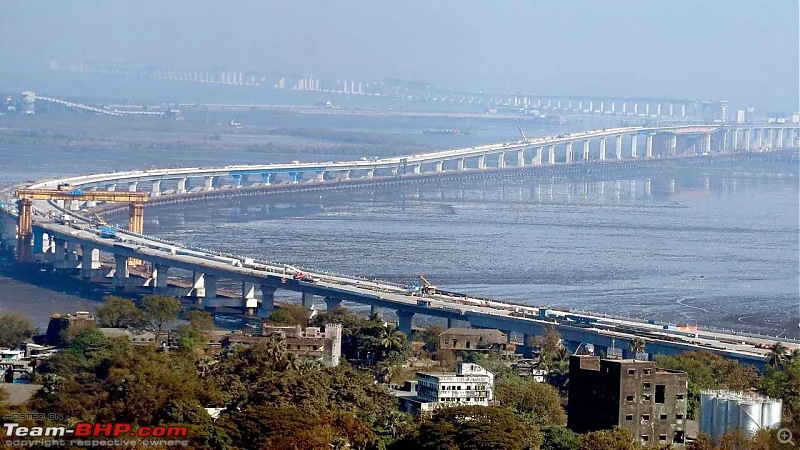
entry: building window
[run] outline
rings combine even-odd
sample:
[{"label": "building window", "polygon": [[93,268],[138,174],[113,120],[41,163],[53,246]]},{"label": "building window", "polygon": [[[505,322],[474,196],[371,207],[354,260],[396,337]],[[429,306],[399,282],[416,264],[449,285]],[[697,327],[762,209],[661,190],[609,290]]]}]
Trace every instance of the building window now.
[{"label": "building window", "polygon": [[643,374],[646,375],[651,375],[652,371],[652,369],[643,369]]},{"label": "building window", "polygon": [[628,414],[627,416],[626,414],[625,420],[627,421],[631,421],[633,420],[633,416],[632,414]]},{"label": "building window", "polygon": [[667,420],[667,414],[661,414],[660,416],[660,420]]},{"label": "building window", "polygon": [[649,394],[643,394],[643,401],[646,402],[650,402],[651,398],[651,395]]},{"label": "building window", "polygon": [[651,383],[649,382],[644,382],[643,384],[643,388],[646,389],[650,389],[651,387]]},{"label": "building window", "polygon": [[676,431],[673,439],[673,443],[677,443],[680,444],[684,443],[684,431],[680,430]]},{"label": "building window", "polygon": [[633,402],[635,400],[635,396],[633,395],[630,395],[626,396],[626,401],[629,402]]},{"label": "building window", "polygon": [[664,385],[656,385],[655,394],[655,403],[660,404],[666,403],[665,402],[665,396],[666,386]]},{"label": "building window", "polygon": [[628,369],[628,375],[635,375],[635,369]]},{"label": "building window", "polygon": [[676,397],[677,400],[683,400],[684,398],[684,394],[677,394]]},{"label": "building window", "polygon": [[649,421],[650,419],[650,414],[642,414],[641,419],[642,417],[642,421]]},{"label": "building window", "polygon": [[642,443],[645,443],[649,442],[649,435],[641,435],[641,439]]},{"label": "building window", "polygon": [[659,437],[659,442],[666,442],[667,438],[667,435],[665,434],[660,434]]},{"label": "building window", "polygon": [[676,420],[682,420],[684,419],[684,415],[682,414],[676,414]]}]

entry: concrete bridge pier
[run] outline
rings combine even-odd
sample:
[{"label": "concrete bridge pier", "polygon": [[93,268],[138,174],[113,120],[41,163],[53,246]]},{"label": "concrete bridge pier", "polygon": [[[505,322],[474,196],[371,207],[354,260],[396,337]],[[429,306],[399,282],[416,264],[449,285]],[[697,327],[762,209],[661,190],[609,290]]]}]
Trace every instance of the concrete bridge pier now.
[{"label": "concrete bridge pier", "polygon": [[371,305],[370,310],[370,315],[372,316],[376,316],[380,317],[381,308],[379,306],[375,305]]},{"label": "concrete bridge pier", "polygon": [[124,289],[127,284],[129,276],[128,265],[128,258],[124,256],[118,255],[114,255],[115,263],[115,269],[113,277],[113,285],[116,290]]},{"label": "concrete bridge pier", "polygon": [[533,347],[533,342],[534,336],[530,334],[524,332],[523,337],[523,347],[529,348]]},{"label": "concrete bridge pier", "polygon": [[568,165],[569,164],[574,162],[574,157],[573,142],[568,142],[566,145],[566,157],[565,161]]},{"label": "concrete bridge pier", "polygon": [[151,190],[151,196],[155,197],[161,195],[161,180],[157,180],[152,183]]},{"label": "concrete bridge pier", "polygon": [[616,136],[615,137],[615,157],[618,161],[622,159],[622,153],[623,141],[624,135],[618,135]]},{"label": "concrete bridge pier", "polygon": [[600,139],[599,137],[600,147],[600,152],[599,157],[601,161],[602,161],[606,160],[606,144],[607,138],[603,137],[601,137]]},{"label": "concrete bridge pier", "polygon": [[265,185],[270,185],[271,183],[271,173],[261,173],[261,182]]},{"label": "concrete bridge pier", "polygon": [[638,135],[636,134],[632,134],[631,137],[631,157],[633,158],[637,158],[638,156]]},{"label": "concrete bridge pier", "polygon": [[542,160],[543,148],[542,146],[536,148],[536,153],[532,161],[532,165],[540,165],[542,164]]},{"label": "concrete bridge pier", "polygon": [[505,166],[505,154],[506,153],[502,152],[498,154],[497,168],[504,168]]},{"label": "concrete bridge pier", "polygon": [[549,146],[548,159],[548,164],[553,165],[555,164],[556,149],[556,145],[551,145]]},{"label": "concrete bridge pier", "polygon": [[66,247],[67,242],[63,239],[59,239],[53,238],[55,248],[54,251],[54,267],[58,269],[68,268],[67,254]]},{"label": "concrete bridge pier", "polygon": [[419,174],[423,171],[422,170],[421,164],[415,164],[411,166],[413,175],[414,174]]},{"label": "concrete bridge pier", "polygon": [[155,280],[155,283],[153,287],[154,293],[162,294],[167,292],[169,288],[168,281],[168,274],[170,267],[168,266],[157,264],[153,264],[153,271],[152,275]]},{"label": "concrete bridge pier", "polygon": [[213,185],[214,181],[214,176],[209,176],[205,178],[204,185],[204,189],[207,190],[212,190],[214,189]]},{"label": "concrete bridge pier", "polygon": [[478,158],[477,168],[480,170],[482,170],[486,168],[485,157],[485,155],[479,155]]},{"label": "concrete bridge pier", "polygon": [[443,172],[443,161],[437,161],[435,164],[435,172],[439,173]]},{"label": "concrete bridge pier", "polygon": [[341,174],[341,179],[344,180],[349,180],[350,178],[350,171],[348,170],[343,170]]},{"label": "concrete bridge pier", "polygon": [[646,135],[646,157],[648,158],[652,158],[653,156],[653,143],[654,135],[653,133]]},{"label": "concrete bridge pier", "polygon": [[261,285],[260,288],[262,294],[262,298],[261,305],[258,309],[258,313],[259,317],[264,318],[268,317],[270,313],[274,310],[274,295],[277,289],[273,287],[266,285]]},{"label": "concrete bridge pier", "polygon": [[178,182],[176,191],[179,195],[180,194],[186,193],[186,188],[187,178],[183,178],[178,180]]},{"label": "concrete bridge pier", "polygon": [[99,270],[101,267],[99,256],[99,250],[85,246],[82,247],[81,265],[82,278],[90,279],[94,273],[95,270]]},{"label": "concrete bridge pier", "polygon": [[325,299],[326,307],[327,311],[331,311],[337,308],[341,307],[342,300],[337,298],[327,297],[325,297]]},{"label": "concrete bridge pier", "polygon": [[290,172],[289,175],[290,175],[291,183],[293,184],[297,184],[300,178],[300,172]]},{"label": "concrete bridge pier", "polygon": [[[249,316],[255,315],[255,311],[258,305],[257,300],[255,294],[256,285],[252,283],[246,282],[242,282],[242,298],[243,312]],[[208,294],[208,288],[207,291]]]},{"label": "concrete bridge pier", "polygon": [[396,314],[398,318],[398,329],[405,334],[410,340],[412,329],[412,324],[413,318],[415,313],[413,312],[402,310],[397,310]]},{"label": "concrete bridge pier", "polygon": [[134,181],[134,182],[129,183],[128,187],[128,191],[131,192],[136,192],[138,188],[138,182]]},{"label": "concrete bridge pier", "polygon": [[459,171],[463,171],[464,169],[464,162],[465,164],[464,158],[459,158],[457,161],[457,170]]},{"label": "concrete bridge pier", "polygon": [[195,271],[193,271],[192,278],[192,286],[187,296],[197,298],[198,305],[202,305],[202,297],[205,297],[205,277],[203,273]]},{"label": "concrete bridge pier", "polygon": [[751,142],[752,144],[752,130],[750,129],[745,129],[743,132],[745,141],[744,148],[745,151],[748,151],[752,149]]},{"label": "concrete bridge pier", "polygon": [[590,153],[590,142],[589,140],[585,140],[584,142],[583,140],[583,161],[589,161]]},{"label": "concrete bridge pier", "polygon": [[320,171],[315,173],[315,181],[320,182],[324,181],[325,177],[325,171]]},{"label": "concrete bridge pier", "polygon": [[525,165],[524,156],[524,150],[519,150],[517,153],[517,160],[516,165],[517,167],[521,167]]},{"label": "concrete bridge pier", "polygon": [[312,293],[308,292],[302,292],[302,306],[308,309],[311,309],[314,303],[314,296]]},{"label": "concrete bridge pier", "polygon": [[704,136],[704,152],[710,153],[712,149],[712,135],[713,134],[709,133]]},{"label": "concrete bridge pier", "polygon": [[32,233],[33,237],[33,252],[34,258],[40,258],[42,253],[44,252],[45,238],[45,233],[38,229],[34,229]]}]

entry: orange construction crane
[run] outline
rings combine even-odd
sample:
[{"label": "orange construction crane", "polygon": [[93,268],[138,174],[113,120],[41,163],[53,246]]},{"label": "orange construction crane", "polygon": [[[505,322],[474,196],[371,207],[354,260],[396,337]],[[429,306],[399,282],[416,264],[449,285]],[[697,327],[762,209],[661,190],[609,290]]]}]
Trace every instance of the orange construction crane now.
[{"label": "orange construction crane", "polygon": [[[18,250],[23,251],[30,246],[30,239],[32,232],[32,200],[94,201],[111,202],[129,202],[129,231],[139,234],[143,233],[144,218],[143,220],[144,205],[148,197],[148,193],[123,191],[84,191],[67,184],[62,184],[56,189],[15,189],[15,197],[19,199],[18,204],[18,237],[19,241]],[[19,259],[25,260],[24,256]]]}]

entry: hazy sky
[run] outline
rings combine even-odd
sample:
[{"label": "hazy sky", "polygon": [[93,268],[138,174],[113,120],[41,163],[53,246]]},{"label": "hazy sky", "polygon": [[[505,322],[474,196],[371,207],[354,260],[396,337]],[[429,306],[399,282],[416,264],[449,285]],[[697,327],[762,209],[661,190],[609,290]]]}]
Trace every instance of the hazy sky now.
[{"label": "hazy sky", "polygon": [[797,110],[800,49],[800,2],[796,0],[727,0],[483,1],[461,0],[235,1],[227,0],[45,1],[2,0],[0,11],[0,79],[42,69],[52,59],[111,63],[116,61],[173,68],[201,69],[222,66],[238,70],[268,70],[365,80],[392,78],[424,80],[455,89],[488,91],[726,99],[740,106],[746,104],[768,109]]}]

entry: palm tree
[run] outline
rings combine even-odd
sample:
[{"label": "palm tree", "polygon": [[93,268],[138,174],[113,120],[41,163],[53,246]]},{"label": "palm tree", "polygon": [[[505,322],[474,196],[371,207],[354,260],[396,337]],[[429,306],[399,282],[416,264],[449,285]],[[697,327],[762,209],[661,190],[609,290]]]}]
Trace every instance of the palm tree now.
[{"label": "palm tree", "polygon": [[794,348],[789,354],[786,359],[787,359],[786,363],[790,365],[793,364],[800,362],[800,348]]},{"label": "palm tree", "polygon": [[404,349],[406,341],[406,337],[404,333],[396,329],[389,330],[384,330],[380,338],[380,343],[388,352],[393,350],[398,352]]},{"label": "palm tree", "polygon": [[304,361],[299,365],[298,370],[301,376],[306,374],[320,370],[323,367],[321,362],[317,360],[313,359],[309,359]]},{"label": "palm tree", "polygon": [[629,344],[629,350],[635,354],[642,353],[645,351],[646,345],[645,341],[641,338],[638,337],[631,340]]},{"label": "palm tree", "polygon": [[293,353],[287,353],[285,360],[286,370],[299,371],[302,362],[300,358],[299,358]]},{"label": "palm tree", "polygon": [[266,344],[266,355],[275,363],[286,359],[287,351],[287,347],[285,339],[281,336],[277,334],[273,334],[269,339]]},{"label": "palm tree", "polygon": [[549,353],[542,349],[537,356],[534,362],[534,367],[538,370],[542,370],[547,372],[551,371],[553,358],[551,357]]},{"label": "palm tree", "polygon": [[770,349],[770,351],[767,355],[767,361],[770,366],[774,369],[776,369],[782,365],[785,361],[786,354],[788,349],[785,345],[780,342],[775,342]]},{"label": "palm tree", "polygon": [[556,353],[553,357],[553,372],[561,375],[565,374],[569,372],[569,363],[570,355],[569,351],[565,347],[561,347]]}]

